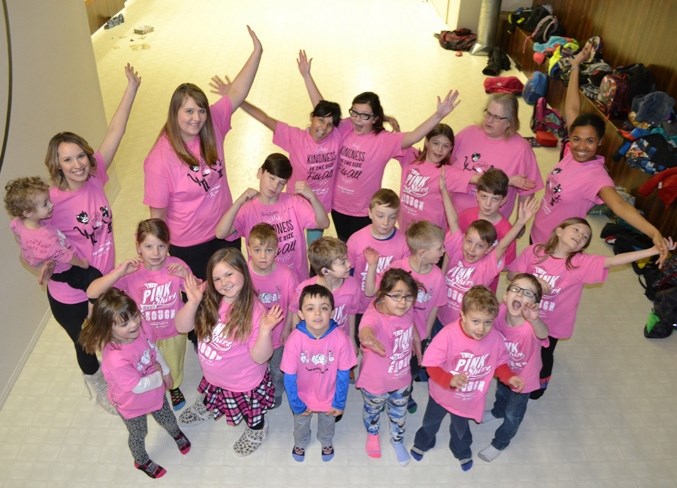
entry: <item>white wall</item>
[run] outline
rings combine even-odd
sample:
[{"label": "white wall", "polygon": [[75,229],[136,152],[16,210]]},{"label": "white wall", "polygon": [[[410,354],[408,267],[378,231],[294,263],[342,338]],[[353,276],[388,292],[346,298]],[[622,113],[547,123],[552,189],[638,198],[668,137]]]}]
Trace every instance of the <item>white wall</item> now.
[{"label": "white wall", "polygon": [[[482,0],[430,0],[437,13],[445,22],[449,26],[450,30],[454,30],[458,28],[468,28],[477,33],[479,20],[479,16]],[[511,12],[520,7],[530,7],[534,0],[503,0],[501,4],[501,11]]]},{"label": "white wall", "polygon": [[[13,68],[11,75],[13,94],[7,146],[0,176],[0,187],[3,191],[8,180],[22,176],[39,175],[47,179],[44,158],[48,141],[56,132],[68,130],[83,135],[93,147],[97,147],[104,134],[106,121],[83,0],[6,0]],[[2,257],[2,274],[0,280],[0,309],[2,314],[0,344],[0,407],[4,401],[49,316],[46,292],[38,287],[36,279],[19,265],[17,246],[8,228],[8,216],[4,210],[0,214],[0,253]],[[4,28],[0,28],[0,74],[3,78],[0,88],[6,88],[9,74],[5,68],[8,63],[8,47],[4,37]],[[74,353],[62,361],[75,361]],[[4,24],[4,16],[0,10],[0,20]],[[5,117],[4,105],[0,117]]]}]

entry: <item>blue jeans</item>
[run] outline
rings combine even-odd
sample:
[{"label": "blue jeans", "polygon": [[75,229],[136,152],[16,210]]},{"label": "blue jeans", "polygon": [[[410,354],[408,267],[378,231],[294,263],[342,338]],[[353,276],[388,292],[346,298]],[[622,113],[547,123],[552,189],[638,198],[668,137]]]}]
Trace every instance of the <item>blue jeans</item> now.
[{"label": "blue jeans", "polygon": [[495,402],[491,412],[494,417],[503,418],[503,422],[500,427],[496,430],[494,438],[491,443],[493,447],[499,450],[505,449],[516,434],[525,414],[529,397],[529,393],[517,393],[511,390],[509,387],[498,381],[497,386]]},{"label": "blue jeans", "polygon": [[439,430],[442,421],[448,413],[450,416],[450,427],[449,425],[450,438],[449,447],[454,457],[460,460],[470,459],[472,455],[470,447],[472,443],[472,435],[469,424],[469,419],[464,417],[459,416],[448,411],[429,396],[428,403],[424,415],[421,428],[416,432],[414,443],[414,448],[421,452],[425,452],[434,447],[436,440],[436,434]]},{"label": "blue jeans", "polygon": [[382,394],[372,394],[364,389],[361,389],[364,401],[363,416],[364,426],[369,434],[376,435],[379,433],[379,422],[381,413],[385,408],[390,422],[390,431],[391,437],[394,442],[401,442],[404,436],[407,411],[406,407],[411,393],[411,385],[401,389]]}]

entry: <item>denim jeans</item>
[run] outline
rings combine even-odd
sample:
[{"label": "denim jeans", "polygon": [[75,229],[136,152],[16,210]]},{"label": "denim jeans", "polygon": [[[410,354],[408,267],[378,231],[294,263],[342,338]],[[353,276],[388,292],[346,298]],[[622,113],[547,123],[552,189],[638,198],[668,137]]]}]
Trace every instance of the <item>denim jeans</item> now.
[{"label": "denim jeans", "polygon": [[498,428],[491,443],[493,447],[499,450],[505,449],[516,434],[525,414],[529,397],[529,393],[516,393],[499,381],[497,382],[496,399],[491,412],[494,417],[503,418],[503,422]]},{"label": "denim jeans", "polygon": [[404,436],[407,411],[406,407],[411,393],[411,386],[403,387],[405,388],[382,394],[372,394],[363,389],[361,390],[364,400],[363,417],[364,425],[368,433],[375,435],[379,433],[379,422],[381,412],[385,409],[390,422],[390,431],[391,437],[394,442],[401,442]]},{"label": "denim jeans", "polygon": [[472,435],[469,424],[469,419],[464,417],[459,416],[448,411],[440,405],[431,397],[429,397],[421,428],[416,433],[414,443],[414,448],[421,452],[425,452],[434,447],[436,442],[436,436],[442,421],[448,413],[450,416],[450,427],[449,425],[450,438],[449,447],[454,457],[460,460],[470,459],[473,456],[470,448],[472,441]]}]

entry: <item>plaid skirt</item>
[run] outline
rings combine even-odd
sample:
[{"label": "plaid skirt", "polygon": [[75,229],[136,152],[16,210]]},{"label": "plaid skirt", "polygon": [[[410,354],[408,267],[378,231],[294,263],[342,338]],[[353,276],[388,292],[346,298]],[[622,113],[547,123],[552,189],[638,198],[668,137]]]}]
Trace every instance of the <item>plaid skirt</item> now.
[{"label": "plaid skirt", "polygon": [[242,420],[246,420],[247,424],[250,428],[259,424],[264,420],[264,415],[274,404],[275,391],[269,371],[267,370],[260,384],[252,390],[247,392],[234,392],[212,385],[203,377],[198,387],[198,391],[204,394],[204,404],[206,409],[214,412],[214,420],[224,415],[228,425],[238,425]]}]

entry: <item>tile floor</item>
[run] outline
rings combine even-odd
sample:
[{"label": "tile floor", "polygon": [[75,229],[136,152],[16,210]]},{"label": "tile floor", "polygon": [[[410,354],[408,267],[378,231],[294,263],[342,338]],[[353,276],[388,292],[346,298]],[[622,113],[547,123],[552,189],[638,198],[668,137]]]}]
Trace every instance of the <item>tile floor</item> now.
[{"label": "tile floor", "polygon": [[[531,403],[520,431],[507,451],[490,465],[477,459],[471,472],[463,473],[447,448],[446,421],[435,448],[420,462],[401,468],[386,443],[382,460],[368,459],[363,449],[365,434],[361,425],[359,392],[351,389],[345,419],[337,426],[335,460],[323,464],[317,441],[311,445],[304,465],[290,459],[292,418],[286,406],[270,413],[270,436],[260,451],[245,460],[234,457],[231,447],[242,427],[232,428],[220,421],[185,430],[194,447],[184,458],[157,425],[150,421],[147,449],[169,472],[156,482],[133,469],[122,421],[102,411],[89,399],[73,357],[70,342],[54,320],[48,324],[0,414],[0,487],[227,486],[389,486],[614,487],[676,487],[677,483],[674,443],[677,438],[675,338],[648,342],[640,333],[650,307],[630,269],[613,271],[606,285],[587,288],[579,311],[576,335],[558,347],[555,375],[549,391],[541,400]],[[206,89],[212,74],[235,74],[251,50],[245,24],[253,26],[264,44],[264,57],[249,99],[280,120],[303,127],[311,108],[295,65],[296,51],[304,47],[313,58],[314,77],[326,97],[341,103],[345,112],[353,95],[370,89],[379,93],[388,114],[396,115],[405,131],[427,117],[435,108],[435,97],[452,87],[461,90],[463,102],[447,121],[457,130],[479,119],[484,99],[481,71],[487,58],[455,55],[439,48],[431,34],[445,28],[429,3],[416,0],[346,0],[322,3],[303,0],[234,2],[228,1],[128,0],[124,25],[94,34],[93,41],[106,108],[110,116],[124,87],[123,63],[130,61],[141,73],[144,79],[115,166],[123,188],[113,203],[119,260],[133,254],[133,229],[148,214],[142,204],[142,162],[164,122],[169,96],[178,83],[191,80]],[[269,131],[239,111],[226,142],[229,176],[234,197],[255,183],[255,171],[267,153],[274,151]],[[195,354],[188,350],[184,390],[191,401],[200,376]],[[427,394],[425,384],[417,384],[414,396],[422,407],[408,419],[407,445],[420,424]],[[475,452],[491,441],[493,426],[473,425]],[[556,150],[536,149],[544,175],[557,159]],[[391,162],[383,186],[399,188],[399,168]],[[133,35],[133,26],[152,25],[156,31],[145,36]],[[609,254],[607,246],[596,238],[589,252]],[[519,111],[523,121],[528,121],[531,109],[524,104]],[[597,234],[603,220],[592,219]]]}]

